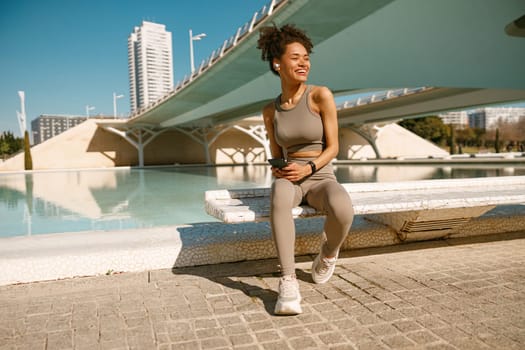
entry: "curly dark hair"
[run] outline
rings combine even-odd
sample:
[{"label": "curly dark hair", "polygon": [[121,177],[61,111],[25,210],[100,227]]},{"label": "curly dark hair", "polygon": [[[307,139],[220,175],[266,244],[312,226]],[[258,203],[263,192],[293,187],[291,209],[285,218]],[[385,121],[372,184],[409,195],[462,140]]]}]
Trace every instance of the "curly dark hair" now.
[{"label": "curly dark hair", "polygon": [[292,24],[286,24],[279,28],[275,24],[272,26],[267,26],[260,29],[260,34],[257,45],[257,48],[262,50],[261,57],[263,61],[268,61],[270,69],[274,74],[279,75],[273,66],[272,62],[274,58],[280,58],[284,53],[287,45],[291,43],[297,42],[303,45],[309,54],[312,54],[313,45],[310,38],[305,33],[303,30],[297,28]]}]

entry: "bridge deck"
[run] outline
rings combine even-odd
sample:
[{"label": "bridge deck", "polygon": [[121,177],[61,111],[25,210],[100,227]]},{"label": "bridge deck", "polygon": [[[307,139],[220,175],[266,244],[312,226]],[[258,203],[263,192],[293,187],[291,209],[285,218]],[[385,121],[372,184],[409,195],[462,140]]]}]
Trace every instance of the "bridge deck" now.
[{"label": "bridge deck", "polygon": [[[524,14],[525,6],[524,1],[487,2],[480,7],[477,0],[441,1],[372,0],[366,1],[331,0],[328,7],[324,1],[304,0],[274,0],[251,17],[203,62],[197,71],[152,105],[144,107],[132,115],[126,126],[130,128],[143,126],[163,128],[176,127],[206,127],[235,121],[260,112],[263,106],[280,93],[278,80],[261,60],[257,44],[260,27],[266,25],[292,23],[305,30],[314,43],[313,66],[309,79],[311,83],[328,86],[337,96],[383,88],[431,86],[442,88],[426,95],[426,104],[412,100],[414,109],[400,110],[394,105],[387,111],[383,111],[386,105],[378,104],[373,108],[356,108],[346,116],[345,122],[364,123],[387,119],[395,119],[475,106],[519,101],[525,99],[525,69],[521,59],[525,54],[525,46],[520,38],[510,38],[503,29]],[[491,43],[489,51],[485,43]]]}]

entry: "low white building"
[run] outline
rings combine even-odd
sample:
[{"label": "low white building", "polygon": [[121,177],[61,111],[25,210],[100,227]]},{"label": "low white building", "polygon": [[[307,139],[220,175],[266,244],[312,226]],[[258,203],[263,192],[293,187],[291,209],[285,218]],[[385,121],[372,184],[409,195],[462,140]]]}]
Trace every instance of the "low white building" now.
[{"label": "low white building", "polygon": [[484,108],[481,108],[468,111],[469,121],[469,126],[475,128],[479,128],[488,130],[495,129],[500,121],[512,123],[516,122],[521,118],[525,118],[525,108],[517,107],[488,107]]},{"label": "low white building", "polygon": [[525,108],[517,107],[486,107],[471,110],[461,111],[456,111],[438,114],[438,115],[442,120],[444,124],[453,125],[460,129],[467,128],[465,127],[485,129],[488,130],[495,129],[500,121],[512,123],[516,122],[521,118],[525,118]]},{"label": "low white building", "polygon": [[468,128],[469,126],[469,116],[467,112],[468,111],[455,111],[453,112],[449,112],[437,115],[442,119],[442,120],[444,124],[450,125],[454,125],[457,128],[461,129]]}]

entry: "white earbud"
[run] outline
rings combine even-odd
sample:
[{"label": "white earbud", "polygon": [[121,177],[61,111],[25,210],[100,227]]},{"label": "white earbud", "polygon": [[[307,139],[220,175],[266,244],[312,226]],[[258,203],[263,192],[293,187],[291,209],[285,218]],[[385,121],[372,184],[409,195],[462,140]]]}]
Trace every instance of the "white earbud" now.
[{"label": "white earbud", "polygon": [[276,63],[275,65],[274,63],[274,67],[277,71],[278,68],[279,70],[280,64]]}]

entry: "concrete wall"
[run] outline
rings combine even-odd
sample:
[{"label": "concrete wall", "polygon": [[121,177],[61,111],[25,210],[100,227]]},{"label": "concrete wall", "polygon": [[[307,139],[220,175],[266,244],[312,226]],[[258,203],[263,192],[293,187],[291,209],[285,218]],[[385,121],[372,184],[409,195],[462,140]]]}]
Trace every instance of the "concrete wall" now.
[{"label": "concrete wall", "polygon": [[[92,120],[88,120],[83,123],[57,136],[31,148],[33,166],[33,170],[71,168],[92,168],[123,166],[137,163],[137,153],[134,147],[120,137],[97,127],[96,122]],[[24,170],[24,154],[22,153],[0,164],[0,171],[19,171]]]},{"label": "concrete wall", "polygon": [[[178,163],[183,164],[201,164],[206,162],[205,152],[203,146],[185,134],[175,130],[168,130],[159,135],[150,143],[144,148],[144,161],[145,165],[169,165]],[[138,162],[133,165],[138,165]]]}]

